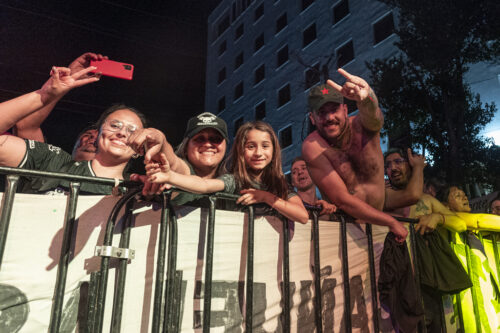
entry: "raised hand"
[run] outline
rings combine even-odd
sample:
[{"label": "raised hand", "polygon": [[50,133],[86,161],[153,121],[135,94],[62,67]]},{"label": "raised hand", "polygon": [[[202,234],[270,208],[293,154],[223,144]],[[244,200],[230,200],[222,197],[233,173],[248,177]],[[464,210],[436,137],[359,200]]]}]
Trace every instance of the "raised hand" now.
[{"label": "raised hand", "polygon": [[[105,59],[108,59],[108,57],[103,55],[89,52],[87,52],[75,59],[68,67],[71,71],[71,75],[82,70],[89,67],[92,60],[97,61]],[[91,77],[92,75],[87,73],[85,77]]]},{"label": "raised hand", "polygon": [[56,67],[54,66],[51,71],[49,80],[44,84],[40,90],[40,93],[43,103],[46,104],[65,94],[70,90],[99,80],[99,77],[91,77],[85,78],[86,74],[95,69],[95,67],[89,67],[73,74],[71,74],[70,68],[60,67]]},{"label": "raised hand", "polygon": [[160,152],[161,152],[163,144],[166,140],[165,135],[160,131],[156,129],[152,128],[146,128],[135,131],[129,138],[128,141],[128,145],[137,153],[144,156],[144,163],[157,162],[161,162]]},{"label": "raised hand", "polygon": [[346,82],[342,86],[338,84],[331,80],[327,80],[327,84],[329,85],[340,93],[346,98],[359,102],[363,101],[368,98],[375,102],[376,98],[375,95],[370,87],[366,81],[359,77],[350,74],[346,71],[340,68],[339,67],[338,72],[346,78]]},{"label": "raised hand", "polygon": [[417,154],[413,154],[410,148],[409,147],[407,151],[408,161],[409,165],[413,168],[422,168],[422,169],[427,165],[426,161],[425,156]]},{"label": "raised hand", "polygon": [[152,183],[166,183],[170,180],[171,172],[170,166],[166,157],[162,152],[159,156],[160,156],[160,162],[152,162],[147,163],[145,167],[148,178],[147,180]]}]

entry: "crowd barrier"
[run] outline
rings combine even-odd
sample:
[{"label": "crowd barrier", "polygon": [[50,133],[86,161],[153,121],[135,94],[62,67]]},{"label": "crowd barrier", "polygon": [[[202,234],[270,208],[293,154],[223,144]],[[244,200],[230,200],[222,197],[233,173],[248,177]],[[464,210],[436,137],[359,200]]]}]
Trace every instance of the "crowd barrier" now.
[{"label": "crowd barrier", "polygon": [[[95,248],[95,256],[100,258],[99,268],[90,272],[87,306],[84,314],[79,314],[79,321],[84,317],[83,324],[79,323],[78,331],[93,332],[108,331],[108,325],[111,332],[130,331],[122,325],[128,266],[136,253],[130,248],[131,234],[134,227],[134,211],[137,207],[137,195],[142,189],[135,183],[120,180],[119,185],[129,188],[128,192],[119,198],[112,208],[104,227],[102,243]],[[348,236],[348,225],[354,220],[345,214],[336,214],[334,221],[318,221],[318,208],[308,207],[311,216],[312,260],[313,292],[312,298],[313,328],[306,331],[327,332],[334,331],[331,317],[325,318],[331,297],[325,300],[322,288],[322,276],[320,260],[320,227],[328,229],[329,224],[339,224],[339,252],[341,266],[343,298],[343,313],[340,325],[343,331],[352,333],[355,302],[371,303],[371,323],[363,323],[360,331],[387,332],[393,331],[379,306],[376,287],[377,271],[376,261],[379,257],[385,234],[377,232],[377,254],[375,253],[372,226],[367,224],[364,231],[366,235],[368,297],[352,300],[351,285],[352,277],[349,273],[348,239],[353,239],[352,235]],[[5,192],[2,199],[0,222],[0,284],[6,281],[2,277],[2,266],[5,248],[9,241],[8,232],[19,176],[46,177],[70,180],[70,190],[66,200],[60,255],[58,261],[48,328],[50,332],[64,331],[64,309],[68,268],[78,249],[75,239],[80,182],[86,182],[116,186],[114,179],[75,176],[71,175],[0,167],[0,173],[8,174]],[[159,207],[160,217],[156,255],[151,324],[142,325],[140,331],[163,332],[182,332],[181,319],[185,303],[182,298],[186,288],[182,270],[178,270],[178,235],[179,225],[175,207],[170,202],[171,192],[165,192],[160,197]],[[234,201],[238,196],[218,193],[206,196],[208,201],[206,228],[203,232],[200,220],[200,237],[204,237],[203,246],[203,258],[204,281],[195,281],[194,290],[195,298],[204,300],[193,317],[193,331],[209,332],[221,322],[216,311],[211,311],[214,296],[213,282],[216,206],[217,201],[224,200]],[[267,332],[262,326],[262,309],[255,310],[257,281],[254,281],[255,226],[256,214],[253,206],[248,206],[244,221],[246,228],[241,246],[247,245],[244,251],[246,276],[241,276],[237,284],[238,299],[245,302],[237,307],[241,312],[241,323],[236,322],[234,327],[222,331],[241,332]],[[289,242],[294,231],[289,221],[275,213],[281,221],[279,236],[280,255],[278,261],[279,291],[281,298],[276,332],[292,332],[291,308],[296,290],[291,290]],[[410,248],[414,261],[416,254],[414,220],[402,219],[410,225]],[[122,225],[118,246],[113,246],[114,235],[118,219]],[[107,290],[110,268],[116,269],[112,291]],[[458,326],[464,328],[460,305],[458,301]],[[495,260],[498,264],[498,249],[494,235],[493,249]],[[111,305],[109,319],[105,318],[106,305]],[[5,311],[0,308],[0,326]],[[416,266],[415,277],[418,285],[419,274]],[[293,321],[293,328],[298,331],[299,324]],[[362,307],[357,303],[357,318]],[[420,325],[419,330],[425,333],[425,325]],[[448,330],[443,319],[443,331]],[[112,301],[105,300],[112,293]],[[11,327],[13,332],[18,332],[17,327]],[[359,237],[352,242],[361,242]],[[304,227],[297,225],[296,230]],[[323,286],[326,280],[323,275]],[[76,328],[70,325],[72,331]]]}]

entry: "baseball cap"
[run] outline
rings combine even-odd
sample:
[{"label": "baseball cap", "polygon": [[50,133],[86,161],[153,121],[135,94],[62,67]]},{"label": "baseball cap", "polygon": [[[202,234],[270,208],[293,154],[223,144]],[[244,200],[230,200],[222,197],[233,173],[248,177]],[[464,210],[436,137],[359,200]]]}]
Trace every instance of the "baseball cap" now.
[{"label": "baseball cap", "polygon": [[309,93],[308,100],[309,108],[311,112],[315,112],[321,108],[325,103],[329,102],[333,102],[338,104],[342,104],[344,103],[342,94],[341,94],[336,90],[332,87],[326,84],[321,84],[311,88]]},{"label": "baseball cap", "polygon": [[209,112],[205,112],[189,119],[186,131],[184,136],[191,138],[202,130],[206,128],[212,128],[216,130],[223,136],[226,141],[228,141],[228,137],[227,128],[226,122],[224,120]]}]

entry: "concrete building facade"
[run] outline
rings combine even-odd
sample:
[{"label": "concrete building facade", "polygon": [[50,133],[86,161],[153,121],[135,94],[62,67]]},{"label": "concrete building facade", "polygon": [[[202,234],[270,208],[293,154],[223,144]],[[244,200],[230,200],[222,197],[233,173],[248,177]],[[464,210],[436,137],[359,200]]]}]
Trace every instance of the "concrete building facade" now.
[{"label": "concrete building facade", "polygon": [[[393,32],[397,17],[387,6],[377,1],[362,0],[223,0],[208,18],[207,64],[205,109],[225,119],[231,137],[243,122],[261,119],[271,124],[278,135],[283,149],[283,166],[285,172],[289,170],[291,161],[301,153],[301,144],[309,130],[307,99],[309,88],[328,77],[343,84],[344,80],[335,70],[340,67],[355,75],[368,79],[370,74],[364,62],[380,58],[390,57],[398,52],[393,44],[398,38]],[[350,104],[349,111],[355,112],[355,104]]]}]

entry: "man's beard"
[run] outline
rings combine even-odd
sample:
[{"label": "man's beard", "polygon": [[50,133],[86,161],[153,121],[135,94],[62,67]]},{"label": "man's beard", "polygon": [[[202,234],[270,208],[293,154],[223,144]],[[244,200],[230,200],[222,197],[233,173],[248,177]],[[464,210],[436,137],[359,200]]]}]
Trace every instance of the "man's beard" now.
[{"label": "man's beard", "polygon": [[[328,142],[331,147],[342,150],[347,143],[350,142],[351,138],[351,128],[349,120],[347,118],[342,127],[339,134],[333,138],[331,138],[326,135],[326,130],[325,132],[323,128],[321,131],[318,131],[323,138]],[[327,127],[330,124],[326,124]]]}]

